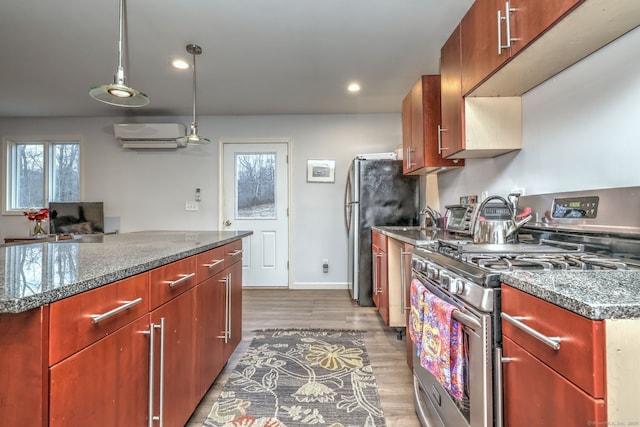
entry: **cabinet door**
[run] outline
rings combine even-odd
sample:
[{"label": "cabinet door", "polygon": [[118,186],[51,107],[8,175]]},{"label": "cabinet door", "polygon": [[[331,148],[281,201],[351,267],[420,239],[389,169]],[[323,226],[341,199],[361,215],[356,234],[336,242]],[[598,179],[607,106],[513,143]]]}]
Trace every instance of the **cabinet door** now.
[{"label": "cabinet door", "polygon": [[511,0],[509,8],[513,10],[510,14],[511,30],[511,36],[515,39],[512,43],[511,52],[511,57],[521,50],[574,8],[585,0],[538,0],[534,1],[526,0]]},{"label": "cabinet door", "polygon": [[160,406],[160,369],[161,357],[164,358],[163,380],[164,384],[163,412],[164,426],[170,427],[184,426],[192,413],[201,396],[196,396],[195,377],[195,311],[195,304],[193,296],[194,288],[182,294],[150,313],[151,324],[160,325],[164,318],[164,347],[162,346],[161,331],[155,328],[154,367],[154,376],[157,384],[154,388],[154,415],[158,415]]},{"label": "cabinet door", "polygon": [[[408,329],[411,303],[410,299],[412,272],[411,259],[414,247],[414,246],[405,242],[402,257],[403,266],[401,272],[403,275],[405,295],[404,296],[405,319],[405,323]],[[413,369],[412,340],[408,334],[405,334],[407,355],[406,356],[407,363],[410,369]]]},{"label": "cabinet door", "polygon": [[48,384],[47,377],[48,307],[44,306],[21,313],[13,314],[0,314],[0,384],[0,424],[10,426],[46,426]]},{"label": "cabinet door", "polygon": [[442,124],[441,141],[442,156],[447,157],[464,149],[464,137],[463,128],[464,106],[461,87],[461,49],[460,26],[458,26],[444,45],[441,50],[441,120]]},{"label": "cabinet door", "polygon": [[403,172],[408,173],[425,167],[424,150],[424,126],[423,117],[424,113],[423,96],[423,80],[421,77],[412,88],[408,96],[408,111],[406,112],[409,117],[409,128],[410,136],[407,141],[409,145],[403,146],[404,150],[403,154],[404,158]]},{"label": "cabinet door", "polygon": [[498,24],[502,30],[502,44],[506,44],[505,25],[504,21],[498,23],[498,10],[504,16],[506,3],[502,0],[476,0],[463,18],[460,24],[461,32],[461,58],[462,94],[465,95],[503,64],[510,57],[510,49],[502,49],[499,54],[498,49],[500,44],[498,37]]},{"label": "cabinet door", "polygon": [[227,360],[235,350],[242,339],[242,263],[238,260],[228,269],[229,279],[230,305],[229,318],[229,337],[225,347],[225,355]]},{"label": "cabinet door", "polygon": [[601,399],[595,399],[570,382],[509,339],[504,336],[503,341],[503,357],[508,358],[509,362],[503,364],[504,422],[504,427],[558,427],[573,426],[606,425],[607,418],[605,401]]},{"label": "cabinet door", "polygon": [[147,426],[149,390],[149,336],[144,332],[149,330],[148,316],[146,315],[67,358],[50,368],[50,427],[123,426]]},{"label": "cabinet door", "polygon": [[225,286],[220,282],[224,282],[224,272],[206,280],[198,286],[194,292],[197,318],[196,339],[196,389],[200,395],[204,395],[222,369],[225,363],[224,352],[224,340],[220,337],[224,336],[225,320]]}]

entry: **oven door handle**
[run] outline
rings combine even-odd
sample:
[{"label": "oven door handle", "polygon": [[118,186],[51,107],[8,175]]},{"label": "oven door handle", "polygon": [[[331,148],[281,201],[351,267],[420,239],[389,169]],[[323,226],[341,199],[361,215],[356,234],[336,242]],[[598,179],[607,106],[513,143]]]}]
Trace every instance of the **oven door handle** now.
[{"label": "oven door handle", "polygon": [[482,327],[481,323],[473,317],[466,314],[459,310],[454,310],[452,313],[452,317],[459,322],[464,325],[475,330],[477,329],[481,329]]},{"label": "oven door handle", "polygon": [[523,317],[516,316],[512,316],[502,311],[501,317],[509,322],[526,333],[537,339],[548,346],[557,351],[560,350],[560,343],[561,339],[558,337],[549,337],[543,334],[520,321]]}]

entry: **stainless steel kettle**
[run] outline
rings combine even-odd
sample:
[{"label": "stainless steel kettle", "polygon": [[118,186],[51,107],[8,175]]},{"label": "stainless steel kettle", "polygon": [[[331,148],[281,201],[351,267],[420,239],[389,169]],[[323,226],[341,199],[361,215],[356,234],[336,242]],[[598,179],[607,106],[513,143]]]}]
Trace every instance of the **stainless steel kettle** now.
[{"label": "stainless steel kettle", "polygon": [[[473,226],[473,239],[474,243],[489,244],[503,244],[508,243],[511,237],[521,227],[533,217],[529,214],[520,219],[516,218],[516,212],[514,207],[501,196],[491,196],[482,201],[476,212],[476,215]],[[487,219],[482,217],[482,213],[485,206],[491,200],[501,200],[509,210],[510,215],[510,219]]]}]

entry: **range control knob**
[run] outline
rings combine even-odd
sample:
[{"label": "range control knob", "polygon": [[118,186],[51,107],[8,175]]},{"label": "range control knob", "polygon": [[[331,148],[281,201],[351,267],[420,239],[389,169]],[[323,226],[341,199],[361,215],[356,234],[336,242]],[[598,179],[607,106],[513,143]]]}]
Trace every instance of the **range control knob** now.
[{"label": "range control knob", "polygon": [[450,293],[459,295],[463,294],[463,293],[465,289],[465,284],[464,280],[460,279],[451,279],[448,285],[448,289]]}]

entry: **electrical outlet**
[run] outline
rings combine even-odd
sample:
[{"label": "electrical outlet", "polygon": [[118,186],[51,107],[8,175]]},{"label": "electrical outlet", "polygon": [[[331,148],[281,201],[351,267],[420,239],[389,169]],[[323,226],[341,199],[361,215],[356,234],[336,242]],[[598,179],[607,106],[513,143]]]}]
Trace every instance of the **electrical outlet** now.
[{"label": "electrical outlet", "polygon": [[322,263],[323,267],[323,273],[328,273],[329,267],[328,263],[328,259],[323,259]]},{"label": "electrical outlet", "polygon": [[187,201],[185,204],[185,210],[188,211],[197,211],[198,209],[198,203],[194,201]]}]

